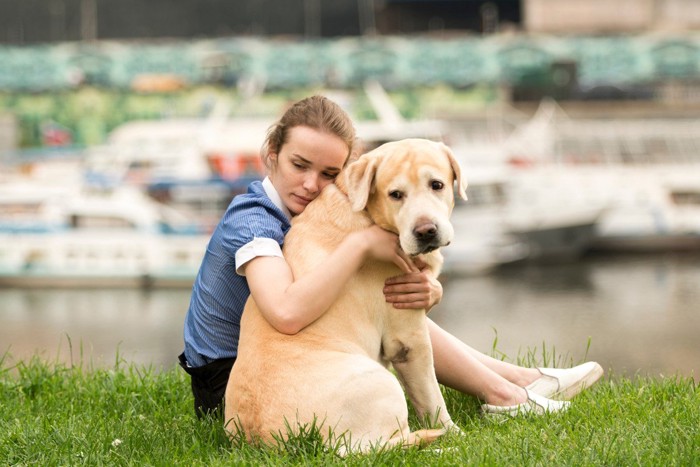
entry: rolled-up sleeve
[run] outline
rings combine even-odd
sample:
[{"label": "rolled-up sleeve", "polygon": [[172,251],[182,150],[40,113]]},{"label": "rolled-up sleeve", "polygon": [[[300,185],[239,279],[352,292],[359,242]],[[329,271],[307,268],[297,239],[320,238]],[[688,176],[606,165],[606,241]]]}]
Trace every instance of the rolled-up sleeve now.
[{"label": "rolled-up sleeve", "polygon": [[278,242],[270,238],[261,238],[257,237],[237,250],[235,257],[236,269],[236,273],[242,276],[246,275],[240,269],[248,262],[253,259],[260,256],[271,256],[284,257],[280,246]]}]

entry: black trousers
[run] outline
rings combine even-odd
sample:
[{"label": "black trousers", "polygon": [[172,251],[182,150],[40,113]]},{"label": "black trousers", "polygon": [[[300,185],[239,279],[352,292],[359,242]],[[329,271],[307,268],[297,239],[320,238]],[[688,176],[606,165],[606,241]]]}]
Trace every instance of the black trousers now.
[{"label": "black trousers", "polygon": [[200,418],[209,415],[213,415],[223,417],[223,401],[228,380],[235,358],[223,359],[213,361],[201,367],[188,367],[184,353],[178,356],[180,366],[191,376],[191,387],[194,398],[194,407],[196,415]]}]

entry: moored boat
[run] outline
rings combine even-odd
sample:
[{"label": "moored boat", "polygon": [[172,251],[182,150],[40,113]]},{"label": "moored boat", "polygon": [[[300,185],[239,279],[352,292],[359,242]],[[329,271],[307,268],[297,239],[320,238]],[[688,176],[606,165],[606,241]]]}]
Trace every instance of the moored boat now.
[{"label": "moored boat", "polygon": [[0,286],[59,286],[63,287],[114,286],[191,286],[207,245],[208,236],[176,211],[152,200],[138,190],[124,187],[106,192],[94,192],[66,187],[60,195],[44,192],[44,197],[27,199],[0,197],[0,211],[15,213],[15,220],[2,225],[0,229]]}]

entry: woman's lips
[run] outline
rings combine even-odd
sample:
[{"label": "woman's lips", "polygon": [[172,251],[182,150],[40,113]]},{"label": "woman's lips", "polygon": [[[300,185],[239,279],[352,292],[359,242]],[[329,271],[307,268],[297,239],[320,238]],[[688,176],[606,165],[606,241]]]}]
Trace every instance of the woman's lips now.
[{"label": "woman's lips", "polygon": [[299,202],[305,205],[310,203],[313,199],[311,199],[297,195],[293,195]]}]

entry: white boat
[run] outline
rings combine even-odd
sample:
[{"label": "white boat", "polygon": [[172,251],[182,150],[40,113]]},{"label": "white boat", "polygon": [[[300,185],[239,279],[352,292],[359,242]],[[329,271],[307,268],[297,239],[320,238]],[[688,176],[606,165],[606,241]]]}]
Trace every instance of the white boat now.
[{"label": "white boat", "polygon": [[597,250],[638,251],[700,250],[700,165],[662,165],[639,167],[620,166],[614,169],[610,167],[595,170],[594,176],[597,191],[607,198],[608,207],[599,222],[592,247]]},{"label": "white boat", "polygon": [[[509,173],[512,201],[519,204],[518,212],[523,220],[523,228],[508,228],[510,232],[529,236],[533,245],[552,246],[557,240],[570,239],[562,244],[587,242],[590,249],[643,251],[700,248],[700,135],[700,120],[684,118],[672,119],[571,119],[553,101],[545,101],[530,120],[525,120],[508,133],[482,134],[461,139],[454,149],[466,166],[481,167],[496,166]],[[548,223],[563,224],[570,218],[592,217],[596,210],[601,210],[597,222],[575,230],[549,232],[530,229],[539,217],[543,226]]]},{"label": "white boat", "polygon": [[245,191],[248,184],[253,180],[262,179],[264,171],[258,152],[270,120],[254,119],[240,119],[224,120],[218,119],[171,119],[155,121],[134,121],[121,125],[110,134],[107,144],[89,149],[84,168],[85,180],[88,185],[99,187],[112,187],[125,185],[138,187],[153,198],[185,213],[211,232],[233,197]]},{"label": "white boat", "polygon": [[457,200],[451,218],[455,233],[451,243],[442,249],[444,260],[443,272],[448,275],[475,275],[487,273],[499,266],[525,259],[529,253],[527,244],[505,231],[503,219],[508,206],[502,170],[487,170],[482,168],[478,170],[466,170],[468,181],[467,193],[468,201]]},{"label": "white boat", "polygon": [[579,174],[574,170],[563,167],[550,165],[525,169],[521,168],[510,168],[507,173],[506,189],[508,194],[508,208],[503,220],[505,231],[516,236],[528,245],[529,251],[528,259],[540,261],[571,261],[579,258],[589,250],[596,235],[598,222],[604,214],[608,204],[604,200],[582,199]]},{"label": "white boat", "polygon": [[588,250],[627,251],[659,251],[700,249],[700,164],[656,164],[634,165],[606,164],[573,166],[565,165],[547,165],[525,169],[511,170],[511,201],[513,209],[507,222],[506,230],[511,233],[521,232],[529,237],[531,245],[540,245],[546,255],[579,254]]},{"label": "white boat", "polygon": [[4,220],[0,226],[0,286],[68,286],[72,287],[107,286],[191,286],[202,259],[209,236],[200,232],[177,212],[152,200],[136,189],[122,188],[107,192],[87,192],[77,187],[59,187],[41,192],[37,186],[16,184],[11,186],[5,185],[0,193],[0,217]]},{"label": "white boat", "polygon": [[490,270],[497,266],[523,260],[545,262],[571,261],[579,258],[590,248],[596,233],[597,222],[604,211],[603,203],[581,203],[577,198],[578,193],[564,172],[551,167],[546,170],[530,170],[526,171],[508,166],[489,166],[464,164],[469,184],[467,188],[468,201],[458,203],[452,215],[452,221],[455,228],[455,240],[445,250],[447,268],[460,273]]}]

